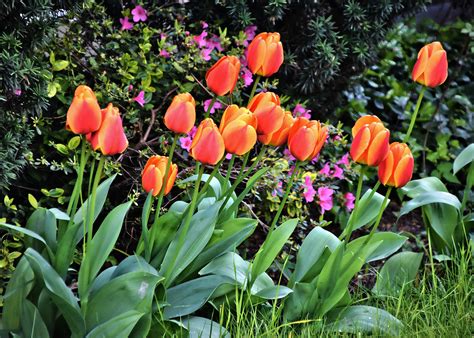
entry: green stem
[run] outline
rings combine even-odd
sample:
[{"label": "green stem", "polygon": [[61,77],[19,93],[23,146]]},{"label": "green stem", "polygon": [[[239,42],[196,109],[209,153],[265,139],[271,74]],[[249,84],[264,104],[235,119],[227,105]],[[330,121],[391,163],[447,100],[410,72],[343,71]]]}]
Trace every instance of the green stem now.
[{"label": "green stem", "polygon": [[228,164],[228,167],[225,179],[226,179],[226,182],[229,181],[231,172],[232,171],[235,159],[235,154],[232,154],[232,156]]},{"label": "green stem", "polygon": [[212,99],[210,104],[209,105],[205,115],[205,119],[210,117],[210,112],[212,108],[217,100],[217,96],[214,96]]},{"label": "green stem", "polygon": [[346,227],[341,235],[339,239],[343,238],[345,234],[345,239],[346,243],[349,241],[352,231],[354,221],[357,217],[359,208],[359,204],[361,195],[362,188],[364,176],[366,171],[366,167],[362,166],[359,177],[357,189],[356,196],[355,206],[353,210],[353,217],[349,219],[349,221]]},{"label": "green stem", "polygon": [[261,78],[261,77],[262,76],[258,75],[255,80],[249,97],[248,103],[248,105],[254,96],[259,82]]},{"label": "green stem", "polygon": [[434,263],[433,258],[433,254],[431,240],[431,234],[430,227],[428,227],[427,230],[428,239],[429,251],[429,256],[431,268],[432,279],[433,285],[433,287],[436,291],[437,287],[437,283],[436,280]]},{"label": "green stem", "polygon": [[379,225],[384,211],[389,198],[390,192],[391,194],[392,186],[388,187],[385,197],[382,203],[381,207],[377,216],[376,221],[370,232],[368,237],[365,241],[362,247],[363,247],[368,243],[369,243]]},{"label": "green stem", "polygon": [[408,131],[407,132],[403,141],[405,143],[408,141],[414,127],[416,121],[417,115],[419,111],[426,87],[424,86],[423,86],[419,94],[419,96],[416,104],[414,113],[412,115]]},{"label": "green stem", "polygon": [[[91,196],[91,190],[94,177],[94,176],[96,161],[94,157],[92,157],[92,163],[90,171],[89,178],[87,193],[87,196]],[[86,248],[87,228],[87,219],[88,215],[84,214],[83,215],[83,244],[82,242],[83,256],[87,255],[86,254]],[[91,200],[89,198],[87,207],[89,210],[90,206]]]},{"label": "green stem", "polygon": [[461,215],[463,215],[465,210],[470,192],[472,188],[472,184],[474,181],[474,162],[472,162],[469,167],[468,175],[467,176],[465,188],[463,194],[462,202],[461,207]]},{"label": "green stem", "polygon": [[82,144],[81,149],[80,162],[79,166],[78,175],[73,192],[70,199],[67,210],[67,213],[71,218],[68,225],[69,226],[72,222],[73,217],[77,209],[77,205],[79,197],[79,193],[82,187],[83,176],[85,167],[88,157],[86,154],[86,140],[82,139],[81,142]]},{"label": "green stem", "polygon": [[91,242],[92,238],[93,229],[93,225],[94,219],[93,221],[95,207],[97,187],[98,187],[101,177],[105,161],[105,156],[101,156],[97,169],[94,180],[94,182],[92,187],[92,191],[89,197],[91,201],[90,206],[87,211],[88,217],[87,216],[88,221],[87,226],[88,226],[87,231],[88,231],[87,236],[87,245]]},{"label": "green stem", "polygon": [[215,176],[219,170],[219,169],[223,162],[225,158],[224,156],[219,162],[215,165],[213,170],[206,181],[204,186],[203,187],[199,192],[199,197],[206,192],[209,187],[212,180]]}]

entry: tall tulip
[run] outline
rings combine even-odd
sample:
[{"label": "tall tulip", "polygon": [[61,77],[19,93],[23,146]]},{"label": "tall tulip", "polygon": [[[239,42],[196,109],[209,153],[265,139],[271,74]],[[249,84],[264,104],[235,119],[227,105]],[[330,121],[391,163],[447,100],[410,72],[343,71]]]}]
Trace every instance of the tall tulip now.
[{"label": "tall tulip", "polygon": [[191,156],[196,160],[204,164],[216,165],[222,158],[224,156],[225,146],[223,138],[214,122],[209,117],[208,119],[203,120],[198,127],[191,146],[190,151]]},{"label": "tall tulip", "polygon": [[377,166],[385,159],[388,154],[389,148],[389,140],[390,134],[389,130],[385,128],[378,118],[374,116],[364,116],[357,121],[352,130],[353,140],[350,151],[351,158],[356,162],[372,166]]},{"label": "tall tulip", "polygon": [[249,103],[247,108],[254,113],[258,120],[257,131],[258,135],[265,135],[270,134],[279,130],[283,123],[285,113],[280,106],[280,101],[279,96],[272,92],[261,92],[252,98],[252,99]]},{"label": "tall tulip", "polygon": [[255,145],[257,138],[256,127],[257,129],[257,120],[254,114],[249,110],[245,108],[239,108],[236,104],[228,106],[223,115],[219,129],[224,140],[226,152],[237,155],[242,155],[248,152]]},{"label": "tall tulip", "polygon": [[148,194],[153,188],[153,196],[157,196],[163,188],[164,183],[165,185],[164,195],[168,194],[172,188],[174,184],[177,175],[178,169],[177,164],[171,164],[167,177],[166,179],[165,176],[166,168],[168,160],[168,157],[155,155],[149,158],[142,172],[142,185],[144,189]]},{"label": "tall tulip", "polygon": [[282,145],[286,142],[288,137],[289,131],[293,125],[294,119],[290,111],[286,111],[284,117],[283,122],[280,128],[276,131],[272,133],[268,134],[263,134],[258,136],[258,140],[263,144],[277,147]]},{"label": "tall tulip", "polygon": [[164,122],[167,128],[172,131],[179,134],[186,134],[191,130],[195,123],[196,118],[195,105],[195,101],[191,94],[187,93],[183,93],[175,96],[172,101],[165,114],[164,118]]},{"label": "tall tulip", "polygon": [[299,117],[296,120],[291,128],[290,128],[288,136],[288,146],[291,153],[297,160],[304,161],[311,160],[318,155],[326,140],[328,133],[327,127],[322,127],[319,121],[308,120],[307,118]]},{"label": "tall tulip", "polygon": [[253,39],[248,48],[247,58],[248,66],[252,73],[266,77],[270,76],[277,72],[283,62],[284,58],[282,43],[280,41],[280,33],[269,33],[265,32],[259,34]]},{"label": "tall tulip", "polygon": [[207,72],[205,77],[207,85],[216,95],[221,96],[233,91],[236,85],[237,81],[239,77],[240,69],[241,64],[238,58],[234,56],[224,56],[216,62]]},{"label": "tall tulip", "polygon": [[435,87],[444,83],[448,75],[448,68],[447,55],[440,42],[436,41],[424,46],[419,52],[417,60],[412,71],[412,80],[428,87]]},{"label": "tall tulip", "polygon": [[414,165],[414,160],[411,152],[408,146],[404,143],[394,142],[390,144],[390,149],[388,155],[384,161],[380,163],[378,171],[379,180],[383,185],[393,186],[397,188],[402,187],[410,181],[412,176]]},{"label": "tall tulip", "polygon": [[91,88],[85,85],[81,85],[76,88],[74,97],[67,113],[67,117],[66,126],[76,134],[87,134],[98,130],[101,125],[101,110],[94,93]]}]

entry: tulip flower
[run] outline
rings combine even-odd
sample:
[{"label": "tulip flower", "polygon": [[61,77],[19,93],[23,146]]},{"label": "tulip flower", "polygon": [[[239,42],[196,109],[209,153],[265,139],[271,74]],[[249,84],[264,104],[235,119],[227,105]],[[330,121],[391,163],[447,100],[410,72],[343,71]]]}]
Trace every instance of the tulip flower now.
[{"label": "tulip flower", "polygon": [[94,93],[89,86],[81,85],[76,88],[73,100],[68,110],[67,115],[66,127],[71,130],[76,134],[87,134],[98,130],[101,125],[101,110]]},{"label": "tulip flower", "polygon": [[166,179],[165,178],[166,169],[168,161],[168,157],[155,155],[149,158],[142,173],[142,185],[144,189],[148,194],[153,188],[153,196],[157,196],[161,191],[164,184],[165,186],[164,195],[168,194],[172,188],[174,184],[177,175],[178,169],[177,164],[171,164]]},{"label": "tulip flower", "polygon": [[183,93],[175,96],[172,101],[165,114],[164,118],[164,122],[167,128],[172,131],[179,134],[187,134],[191,130],[194,125],[196,118],[195,105],[195,101],[191,94],[187,93]]},{"label": "tulip flower", "polygon": [[111,102],[106,108],[101,111],[102,115],[102,123],[99,130],[91,134],[87,135],[87,138],[90,142],[94,150],[100,149],[103,155],[115,155],[124,152],[128,145],[128,141],[123,129],[122,120],[120,116],[118,108],[114,107]]},{"label": "tulip flower", "polygon": [[283,123],[285,113],[280,106],[280,99],[275,93],[269,92],[263,92],[254,96],[249,103],[247,108],[254,113],[257,118],[258,123],[257,126],[257,133],[260,135],[265,135],[273,133],[279,130]]},{"label": "tulip flower", "polygon": [[296,118],[296,120],[291,128],[290,128],[288,136],[288,146],[291,154],[298,160],[303,161],[311,160],[318,155],[326,140],[328,133],[327,127],[322,127],[319,121],[311,121],[303,117]]},{"label": "tulip flower", "polygon": [[418,53],[418,57],[412,72],[412,80],[428,87],[435,87],[444,83],[448,75],[448,68],[447,55],[440,42],[436,41],[424,46]]},{"label": "tulip flower", "polygon": [[268,33],[264,32],[257,35],[250,44],[248,48],[247,58],[248,66],[252,73],[255,74],[267,77],[272,75],[278,71],[284,59],[282,43],[280,41],[280,33]]},{"label": "tulip flower", "polygon": [[261,135],[258,136],[258,140],[263,144],[277,147],[283,145],[287,140],[290,128],[293,127],[294,119],[290,111],[286,111],[284,116],[283,123],[279,129],[273,133]]},{"label": "tulip flower", "polygon": [[372,166],[377,166],[385,159],[388,154],[389,148],[389,142],[390,132],[384,126],[376,116],[362,116],[355,124],[352,130],[353,140],[350,151],[351,158],[356,162]]},{"label": "tulip flower", "polygon": [[224,155],[225,150],[225,146],[223,138],[214,122],[209,117],[201,122],[197,130],[190,148],[190,155],[196,160],[204,164],[214,165],[220,161]]},{"label": "tulip flower", "polygon": [[390,149],[388,155],[384,161],[380,163],[378,171],[379,180],[382,184],[396,187],[397,188],[402,187],[410,181],[412,176],[414,165],[414,159],[408,146],[404,143],[394,142],[390,144]]},{"label": "tulip flower", "polygon": [[216,95],[221,96],[233,91],[236,85],[237,81],[239,77],[240,69],[240,62],[238,58],[234,56],[224,56],[216,62],[207,72],[205,77],[207,84],[211,91],[215,93]]},{"label": "tulip flower", "polygon": [[248,152],[255,145],[257,138],[257,134],[256,130],[257,126],[257,120],[254,114],[249,110],[245,108],[239,108],[236,104],[228,106],[223,115],[219,129],[223,137],[226,151],[229,153],[237,155],[242,155]]}]

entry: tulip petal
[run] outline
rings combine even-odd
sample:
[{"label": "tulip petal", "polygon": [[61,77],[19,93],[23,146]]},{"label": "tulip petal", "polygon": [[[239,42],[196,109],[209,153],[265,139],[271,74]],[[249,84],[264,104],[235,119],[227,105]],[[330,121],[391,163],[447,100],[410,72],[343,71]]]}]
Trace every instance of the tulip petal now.
[{"label": "tulip petal", "polygon": [[429,56],[428,54],[428,50],[425,46],[420,50],[418,58],[416,62],[412,71],[412,80],[415,81],[419,82],[423,85],[425,83],[424,76],[425,69],[428,63]]},{"label": "tulip petal", "polygon": [[316,136],[312,130],[303,126],[302,128],[295,132],[288,145],[291,153],[294,157],[301,161],[305,161],[308,160],[314,148],[310,145],[314,145],[316,142]]},{"label": "tulip petal", "polygon": [[283,50],[281,42],[276,43],[272,43],[268,46],[266,51],[267,55],[264,62],[262,66],[262,75],[266,76],[270,76],[277,72],[284,60]]},{"label": "tulip petal", "polygon": [[248,50],[248,55],[247,59],[249,68],[253,74],[255,74],[260,71],[265,59],[266,55],[266,42],[260,38],[256,39],[249,44]]},{"label": "tulip petal", "polygon": [[386,185],[389,181],[392,175],[393,170],[394,160],[393,153],[390,151],[384,161],[383,161],[379,164],[378,173],[379,178],[380,182],[384,185]]},{"label": "tulip petal", "polygon": [[351,157],[354,161],[359,162],[365,152],[366,152],[369,145],[371,136],[368,127],[366,126],[358,131],[356,135],[353,140],[351,147],[350,152]]},{"label": "tulip petal", "polygon": [[394,172],[393,176],[394,186],[397,187],[402,187],[408,183],[411,179],[413,172],[414,164],[414,160],[412,156],[408,156],[406,155],[399,161]]},{"label": "tulip petal", "polygon": [[362,127],[367,124],[369,125],[372,123],[377,122],[381,123],[381,121],[377,116],[373,115],[366,115],[359,118],[354,125],[352,129],[352,136],[355,137],[355,136]]},{"label": "tulip petal", "polygon": [[433,54],[429,59],[425,69],[424,75],[425,85],[429,87],[435,87],[445,82],[448,75],[447,71],[448,69],[447,56],[445,50],[440,50],[433,53]]},{"label": "tulip petal", "polygon": [[163,182],[163,176],[161,172],[158,168],[154,166],[150,166],[147,170],[144,170],[142,177],[142,185],[145,191],[148,192],[153,189],[153,196],[157,196],[160,193]]},{"label": "tulip petal", "polygon": [[388,130],[377,133],[375,137],[371,143],[368,149],[367,160],[367,165],[372,166],[376,166],[380,164],[386,157],[390,149],[389,144],[389,138],[390,134]]}]

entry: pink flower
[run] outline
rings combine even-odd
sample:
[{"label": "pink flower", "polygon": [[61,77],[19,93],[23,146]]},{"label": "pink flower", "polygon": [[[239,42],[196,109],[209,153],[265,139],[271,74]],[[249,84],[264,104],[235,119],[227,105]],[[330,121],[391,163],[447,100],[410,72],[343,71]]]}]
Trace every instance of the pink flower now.
[{"label": "pink flower", "polygon": [[128,91],[132,91],[133,90],[133,86],[131,83],[128,87]]},{"label": "pink flower", "polygon": [[132,99],[132,100],[136,101],[139,105],[143,107],[146,102],[145,101],[144,95],[145,95],[144,91],[142,91],[144,90],[140,91],[138,95]]},{"label": "pink flower", "polygon": [[186,137],[182,137],[179,139],[181,148],[187,150],[189,153],[192,142],[192,138],[188,136]]},{"label": "pink flower", "polygon": [[200,35],[196,36],[193,37],[193,40],[197,43],[199,48],[205,47],[207,46],[207,42],[206,38],[208,34],[206,31],[203,31]]},{"label": "pink flower", "polygon": [[133,23],[130,22],[128,17],[123,17],[125,18],[120,18],[119,20],[121,24],[122,25],[121,30],[131,30],[133,27]]},{"label": "pink flower", "polygon": [[346,154],[342,156],[342,157],[338,162],[337,160],[337,164],[342,164],[346,166],[347,167],[349,167],[349,155],[347,152]]},{"label": "pink flower", "polygon": [[194,138],[195,135],[197,131],[197,127],[195,126],[193,126],[189,133],[187,135],[192,138]]},{"label": "pink flower", "polygon": [[293,112],[294,117],[302,117],[306,118],[311,119],[311,110],[306,110],[305,107],[300,104],[297,104],[294,109]]},{"label": "pink flower", "polygon": [[307,203],[312,202],[313,202],[316,192],[312,185],[312,182],[310,176],[306,176],[305,179],[305,184],[304,182],[305,190],[303,194],[303,195]]},{"label": "pink flower", "polygon": [[212,49],[214,48],[220,52],[224,51],[223,50],[223,48],[221,44],[220,39],[217,35],[213,34],[211,38],[207,40],[207,46]]},{"label": "pink flower", "polygon": [[21,96],[22,92],[23,91],[19,88],[15,89],[14,89],[13,93],[15,94],[13,95],[20,96]]},{"label": "pink flower", "polygon": [[211,49],[205,48],[207,49],[202,49],[200,53],[201,56],[203,60],[208,61],[212,58],[211,57],[210,55],[212,51],[212,49]]},{"label": "pink flower", "polygon": [[331,210],[333,206],[333,198],[332,196],[334,192],[334,190],[330,188],[325,187],[322,187],[318,188],[318,197],[319,201],[318,204],[320,205],[321,209],[321,213],[324,214],[326,210],[327,211]]},{"label": "pink flower", "polygon": [[329,163],[326,163],[323,167],[319,172],[321,175],[329,176],[330,174],[330,168]]},{"label": "pink flower", "polygon": [[133,16],[133,21],[136,22],[143,21],[144,23],[147,19],[147,12],[142,6],[138,5],[131,11],[131,13]]},{"label": "pink flower", "polygon": [[334,171],[332,173],[332,177],[335,178],[342,179],[344,178],[343,171],[338,165],[335,165],[334,167]]},{"label": "pink flower", "polygon": [[164,49],[162,49],[159,54],[159,56],[163,56],[164,58],[168,58],[170,57],[170,53]]},{"label": "pink flower", "polygon": [[167,38],[167,34],[165,33],[160,33],[160,38],[161,40],[165,40]]},{"label": "pink flower", "polygon": [[231,153],[227,153],[225,157],[228,161],[229,160],[232,158],[232,154]]},{"label": "pink flower", "polygon": [[355,197],[352,193],[348,192],[349,193],[344,194],[344,198],[345,200],[344,205],[349,211],[353,209],[354,209],[354,203]]},{"label": "pink flower", "polygon": [[[220,109],[223,107],[221,103],[219,101],[215,101],[213,105],[210,109],[210,114],[214,114],[214,113],[216,109]],[[207,112],[211,103],[212,99],[207,99],[209,100],[204,101],[204,111]]]},{"label": "pink flower", "polygon": [[208,24],[204,21],[202,21],[201,24],[203,29],[204,29],[208,28]]},{"label": "pink flower", "polygon": [[278,181],[277,186],[274,190],[273,188],[272,195],[272,197],[276,197],[277,195],[281,195],[283,194],[282,185],[282,181]]},{"label": "pink flower", "polygon": [[283,152],[284,156],[286,157],[288,161],[295,161],[296,159],[297,158],[293,157],[291,153],[287,147]]},{"label": "pink flower", "polygon": [[338,141],[342,139],[341,138],[339,135],[335,135],[333,138],[334,141]]},{"label": "pink flower", "polygon": [[253,82],[252,74],[250,70],[248,68],[244,67],[242,69],[242,77],[244,81],[244,87],[246,87],[250,86]]}]

